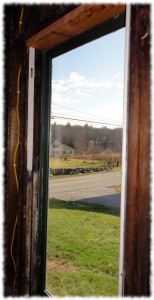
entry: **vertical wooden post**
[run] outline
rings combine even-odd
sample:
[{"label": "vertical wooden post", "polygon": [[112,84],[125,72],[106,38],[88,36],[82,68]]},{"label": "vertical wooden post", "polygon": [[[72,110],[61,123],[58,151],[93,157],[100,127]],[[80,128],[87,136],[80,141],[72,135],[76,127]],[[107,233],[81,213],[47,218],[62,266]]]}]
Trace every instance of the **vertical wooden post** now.
[{"label": "vertical wooden post", "polygon": [[124,286],[124,296],[148,296],[150,292],[149,289],[149,280],[150,272],[149,268],[150,254],[150,238],[149,234],[150,216],[149,210],[150,206],[150,125],[150,29],[150,5],[131,5],[130,54],[129,92],[128,98],[129,100],[129,106],[128,110],[129,115],[128,138],[128,167],[127,188],[126,211],[125,251],[124,264],[125,279]]},{"label": "vertical wooden post", "polygon": [[39,134],[41,130],[40,125],[41,127],[41,104],[40,106],[41,100],[41,96],[42,62],[42,53],[39,51],[35,50],[35,75],[34,96],[35,94],[34,101],[34,124],[33,147],[33,170],[32,174],[33,180],[33,188],[32,211],[32,221],[31,226],[32,224],[31,233],[31,255],[30,278],[30,295],[36,295],[37,283],[37,264],[39,260],[38,253],[38,246],[37,248],[38,240],[38,236],[39,210],[39,195],[40,173],[40,134]]},{"label": "vertical wooden post", "polygon": [[25,127],[23,123],[26,104],[23,100],[23,87],[22,85],[24,77],[23,73],[23,58],[25,55],[25,51],[23,50],[23,46],[15,47],[14,41],[19,33],[19,22],[21,11],[21,7],[15,10],[11,7],[5,7],[5,19],[7,26],[6,25],[5,36],[6,41],[5,48],[5,110],[5,137],[5,165],[6,169],[5,174],[6,178],[5,183],[5,243],[5,264],[4,268],[5,274],[5,285],[4,292],[6,296],[11,295],[19,295],[19,279],[18,272],[21,261],[20,253],[21,249],[19,224],[20,220],[19,212],[21,205],[21,195],[22,191],[21,184],[23,178],[22,175],[22,170],[24,162],[24,153],[23,148],[24,142],[21,137],[24,136]]}]

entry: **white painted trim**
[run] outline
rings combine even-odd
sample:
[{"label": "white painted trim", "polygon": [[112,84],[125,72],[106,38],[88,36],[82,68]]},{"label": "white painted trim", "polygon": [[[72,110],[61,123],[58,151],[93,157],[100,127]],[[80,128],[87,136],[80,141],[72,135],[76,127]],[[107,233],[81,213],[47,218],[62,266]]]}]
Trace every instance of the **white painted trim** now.
[{"label": "white painted trim", "polygon": [[30,173],[32,171],[33,155],[33,136],[34,118],[34,85],[35,67],[35,49],[33,48],[29,48],[29,65],[28,84],[28,117],[27,136],[27,169]]},{"label": "white painted trim", "polygon": [[121,202],[120,223],[120,248],[119,269],[119,296],[123,296],[124,278],[124,261],[125,241],[125,230],[126,208],[126,204],[127,182],[127,146],[128,140],[127,142],[128,124],[128,94],[129,84],[128,80],[129,70],[129,58],[130,53],[129,49],[130,43],[130,16],[131,18],[130,4],[126,4],[126,23],[125,44],[125,61],[124,82],[124,98],[123,119],[123,136],[122,157],[122,181],[121,198]]}]

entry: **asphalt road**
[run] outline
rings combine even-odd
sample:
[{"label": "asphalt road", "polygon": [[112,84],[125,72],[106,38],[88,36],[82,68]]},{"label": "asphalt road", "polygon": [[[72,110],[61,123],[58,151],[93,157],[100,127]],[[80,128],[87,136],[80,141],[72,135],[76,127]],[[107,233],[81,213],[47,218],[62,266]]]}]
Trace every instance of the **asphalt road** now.
[{"label": "asphalt road", "polygon": [[121,184],[121,172],[107,172],[105,173],[93,174],[85,176],[75,176],[64,178],[54,179],[50,179],[49,184],[49,197],[67,201],[79,201],[93,203],[115,207],[120,207],[120,193],[116,192],[113,186]]}]

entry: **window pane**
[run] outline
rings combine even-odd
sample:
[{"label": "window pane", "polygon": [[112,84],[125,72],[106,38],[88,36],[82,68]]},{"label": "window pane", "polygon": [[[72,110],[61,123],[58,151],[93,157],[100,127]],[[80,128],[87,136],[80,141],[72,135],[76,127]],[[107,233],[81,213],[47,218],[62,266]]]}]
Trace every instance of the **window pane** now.
[{"label": "window pane", "polygon": [[48,227],[47,262],[46,271],[47,278],[46,287],[54,296],[118,296],[120,224],[121,159],[122,142],[123,98],[124,50],[125,28],[113,33],[58,57],[53,60],[52,93],[51,147],[58,148],[50,159],[49,200]]}]

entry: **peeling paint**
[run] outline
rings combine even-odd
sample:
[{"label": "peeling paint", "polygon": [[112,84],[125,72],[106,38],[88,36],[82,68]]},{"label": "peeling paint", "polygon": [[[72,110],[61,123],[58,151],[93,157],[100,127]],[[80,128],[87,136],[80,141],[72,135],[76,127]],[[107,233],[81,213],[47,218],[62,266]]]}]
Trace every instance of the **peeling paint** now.
[{"label": "peeling paint", "polygon": [[29,279],[30,265],[31,247],[31,215],[32,197],[33,196],[32,189],[32,183],[30,180],[27,185],[26,198],[25,216],[26,224],[26,268],[25,272],[26,276],[26,280],[27,292],[29,289]]},{"label": "peeling paint", "polygon": [[33,193],[32,212],[32,227],[31,246],[31,292],[32,294],[35,293],[36,289],[37,281],[36,283],[37,262],[38,264],[37,257],[37,251],[38,233],[38,227],[39,215],[38,211],[39,191],[39,173],[38,171],[33,173]]},{"label": "peeling paint", "polygon": [[33,177],[33,212],[35,212],[35,217],[33,217],[33,226],[34,232],[32,229],[32,235],[33,233],[35,238],[36,238],[38,226],[38,201],[39,185],[39,172],[34,172]]}]

